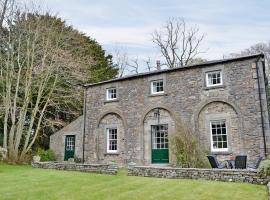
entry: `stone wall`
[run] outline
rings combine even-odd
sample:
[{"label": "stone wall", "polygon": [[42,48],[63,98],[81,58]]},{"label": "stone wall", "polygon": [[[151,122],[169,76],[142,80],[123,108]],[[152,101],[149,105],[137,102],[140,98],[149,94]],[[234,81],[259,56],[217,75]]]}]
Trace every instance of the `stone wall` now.
[{"label": "stone wall", "polygon": [[160,167],[138,166],[128,167],[128,175],[131,176],[155,177],[160,178],[183,179],[194,179],[211,180],[215,181],[236,182],[242,182],[256,184],[266,184],[270,181],[270,177],[262,178],[259,177],[256,171],[247,170],[233,169],[214,169],[182,168]]},{"label": "stone wall", "polygon": [[65,137],[68,135],[75,135],[75,156],[82,159],[82,150],[83,144],[82,140],[83,120],[83,116],[81,116],[76,119],[76,120],[69,124],[65,127],[59,131],[54,134],[50,136],[50,150],[51,148],[54,152],[58,161],[64,161],[65,143]]},{"label": "stone wall", "polygon": [[[259,156],[264,156],[264,150],[262,126],[265,127],[267,150],[270,154],[270,137],[264,75],[262,62],[256,63],[262,56],[254,56],[245,58],[223,62],[215,62],[205,65],[200,65],[151,73],[93,85],[86,88],[86,106],[85,161],[91,163],[105,163],[114,160],[120,165],[125,165],[130,162],[134,162],[140,165],[148,165],[151,161],[151,141],[150,126],[157,121],[152,119],[153,111],[158,108],[162,111],[160,121],[166,120],[173,130],[173,125],[182,122],[191,127],[202,145],[212,154],[216,154],[220,160],[228,159],[230,153],[247,155],[248,165],[253,164],[258,160]],[[58,160],[63,160],[64,154],[64,136],[72,133],[76,134],[76,155],[81,158],[82,150],[82,121],[77,120],[51,137],[51,147],[57,155]],[[217,118],[225,119],[228,124],[228,151],[218,152],[211,152],[209,121]],[[105,129],[110,126],[117,126],[120,132],[119,149],[118,154],[107,154],[106,149],[106,133]],[[207,88],[205,82],[205,73],[215,70],[221,70],[224,84],[216,87]],[[150,84],[152,80],[164,79],[164,93],[157,95],[150,94]],[[106,101],[106,88],[117,87],[117,99],[112,101]],[[259,91],[261,92],[262,110],[264,121],[262,124]],[[255,72],[258,65],[259,77]],[[172,161],[170,152],[170,163]],[[261,84],[258,86],[258,79]]]},{"label": "stone wall", "polygon": [[[210,153],[215,154],[220,158],[227,159],[230,153],[247,155],[248,164],[253,164],[257,161],[258,157],[264,155],[264,149],[262,133],[261,113],[259,97],[259,87],[262,95],[261,98],[263,102],[264,126],[266,132],[267,144],[270,145],[269,132],[269,127],[263,69],[262,62],[258,63],[259,71],[259,78],[256,73],[256,63],[259,57],[250,58],[222,63],[187,68],[152,74],[94,85],[87,88],[86,111],[86,136],[85,141],[86,157],[86,161],[91,163],[104,162],[97,154],[99,148],[107,148],[97,145],[98,139],[104,132],[96,129],[100,126],[101,119],[109,113],[113,113],[120,117],[123,123],[125,134],[125,141],[118,141],[125,143],[125,155],[120,154],[113,157],[119,164],[133,162],[143,165],[148,165],[151,151],[147,150],[147,135],[145,125],[149,125],[144,120],[154,109],[159,108],[167,111],[173,123],[183,122],[194,129],[194,131]],[[229,141],[229,150],[226,152],[211,152],[209,125],[205,123],[212,117],[210,116],[217,116],[224,117],[230,121],[230,125],[228,133]],[[222,70],[224,84],[218,87],[208,88],[205,85],[205,73],[214,70]],[[150,92],[150,84],[152,80],[164,79],[164,94],[152,95]],[[106,101],[106,88],[116,87],[117,91],[117,99],[113,101]],[[258,77],[261,85],[258,87]]]},{"label": "stone wall", "polygon": [[[97,152],[96,152],[98,159],[101,163],[108,163],[112,161],[113,161],[117,162],[120,166],[127,164],[125,163],[126,159],[125,157],[126,143],[126,139],[125,132],[122,120],[118,115],[114,114],[107,114],[107,115],[103,117],[100,121],[98,128],[96,129],[98,137],[97,138],[98,143],[97,144]],[[107,150],[107,134],[106,130],[109,128],[117,128],[118,148],[118,152],[116,153],[108,153]]]},{"label": "stone wall", "polygon": [[62,162],[64,163],[56,162],[33,162],[32,165],[32,167],[36,168],[51,169],[61,170],[72,171],[76,171],[94,173],[98,173],[105,174],[116,175],[118,171],[118,169],[117,165],[113,164],[82,164],[74,163]]}]

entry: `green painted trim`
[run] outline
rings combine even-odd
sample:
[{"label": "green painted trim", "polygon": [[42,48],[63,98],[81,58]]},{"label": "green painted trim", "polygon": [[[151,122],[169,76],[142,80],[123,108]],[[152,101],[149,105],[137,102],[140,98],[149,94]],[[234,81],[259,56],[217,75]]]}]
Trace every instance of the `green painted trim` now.
[{"label": "green painted trim", "polygon": [[[169,148],[168,149],[153,149],[153,135],[152,137],[153,132],[152,129],[153,125],[151,125],[151,162],[154,164],[162,163],[161,164],[165,163],[169,163]],[[168,124],[158,124],[161,125],[167,125],[168,127]],[[168,142],[168,147],[169,147],[169,143]]]},{"label": "green painted trim", "polygon": [[[65,138],[65,142],[64,157],[64,161],[66,161],[70,158],[74,158],[75,152],[76,140],[76,136],[74,135],[66,135]],[[66,150],[67,144],[67,138],[74,138],[74,149],[72,151],[68,151]]]}]

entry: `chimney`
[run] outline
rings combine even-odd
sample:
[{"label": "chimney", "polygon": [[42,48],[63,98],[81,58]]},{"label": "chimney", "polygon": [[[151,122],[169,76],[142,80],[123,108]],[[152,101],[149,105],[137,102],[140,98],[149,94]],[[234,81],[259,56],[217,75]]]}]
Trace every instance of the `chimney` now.
[{"label": "chimney", "polygon": [[156,62],[156,66],[157,70],[160,70],[161,69],[160,60],[157,60]]}]

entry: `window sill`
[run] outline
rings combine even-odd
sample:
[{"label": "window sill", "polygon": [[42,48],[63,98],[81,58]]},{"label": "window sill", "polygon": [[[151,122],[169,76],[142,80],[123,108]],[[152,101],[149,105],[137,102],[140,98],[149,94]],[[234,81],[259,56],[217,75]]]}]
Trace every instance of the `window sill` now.
[{"label": "window sill", "polygon": [[105,157],[107,155],[119,155],[119,153],[117,152],[113,153],[115,152],[108,152],[104,153]]},{"label": "window sill", "polygon": [[120,101],[118,99],[115,99],[111,100],[106,100],[105,99],[104,104],[109,103],[116,102]]},{"label": "window sill", "polygon": [[203,89],[205,90],[218,89],[224,89],[225,87],[225,85],[220,85],[216,86],[204,86]]},{"label": "window sill", "polygon": [[151,94],[147,95],[150,97],[161,96],[168,96],[168,94],[164,92],[165,93],[161,93]]},{"label": "window sill", "polygon": [[229,155],[233,153],[230,151],[211,151],[211,155]]}]

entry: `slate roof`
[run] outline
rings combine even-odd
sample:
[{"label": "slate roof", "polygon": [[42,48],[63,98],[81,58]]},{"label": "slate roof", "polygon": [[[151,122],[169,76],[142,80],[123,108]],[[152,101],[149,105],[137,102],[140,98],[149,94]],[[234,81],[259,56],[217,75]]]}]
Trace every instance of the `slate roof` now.
[{"label": "slate roof", "polygon": [[85,84],[82,86],[86,87],[90,87],[103,84],[121,81],[124,80],[133,79],[141,77],[155,75],[163,73],[171,72],[176,71],[185,70],[193,68],[205,67],[213,65],[231,63],[229,62],[241,61],[256,58],[264,58],[264,54],[252,54],[254,55],[243,56],[234,58],[230,58],[217,60],[208,61],[200,64],[187,65],[185,66],[174,68],[157,70],[149,72],[141,73],[133,75],[126,76],[119,78],[112,79],[100,82],[88,84]]}]

